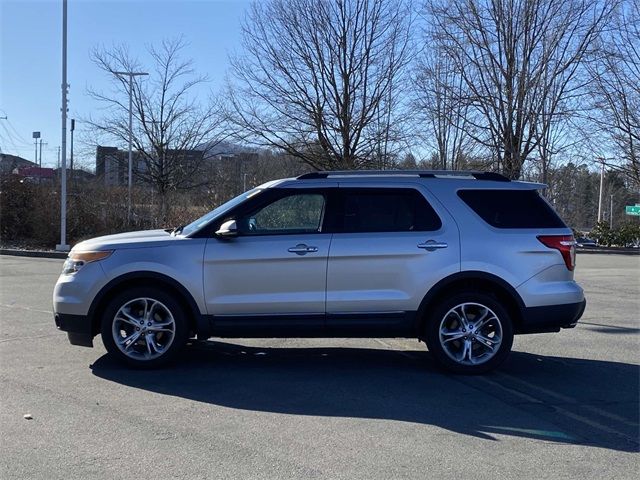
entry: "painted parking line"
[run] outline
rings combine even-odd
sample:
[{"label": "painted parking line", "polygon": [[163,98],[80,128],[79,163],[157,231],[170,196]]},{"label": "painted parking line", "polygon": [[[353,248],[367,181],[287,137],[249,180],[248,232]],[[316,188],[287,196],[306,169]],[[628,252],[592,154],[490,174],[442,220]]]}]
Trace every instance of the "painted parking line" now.
[{"label": "painted parking line", "polygon": [[[451,378],[469,387],[480,391],[502,401],[496,394],[496,389],[500,389],[531,404],[544,405],[551,407],[556,413],[577,422],[587,425],[592,428],[620,438],[637,446],[640,444],[639,440],[605,424],[579,414],[561,406],[548,404],[544,399],[538,397],[534,394],[524,392],[502,382],[493,380],[485,376],[466,377],[453,375]],[[632,422],[622,417],[593,406],[580,403],[574,398],[531,383],[509,374],[498,372],[494,374],[510,384],[516,383],[526,387],[534,392],[540,392],[565,404],[574,405],[606,418],[622,423],[626,426],[637,427],[637,423]],[[406,357],[417,360],[419,358],[414,354],[396,349],[391,344],[379,339],[374,339],[377,343]],[[558,438],[574,439],[574,437],[563,432],[555,432]],[[483,389],[480,384],[485,385]]]},{"label": "painted parking line", "polygon": [[557,399],[563,403],[580,405],[583,409],[588,410],[609,419],[617,421],[631,427],[637,427],[639,423],[632,422],[625,418],[602,409],[591,405],[586,405],[579,402],[574,398],[554,391],[538,385],[533,384],[515,376],[497,371],[497,375],[510,381],[521,384],[531,389],[539,391],[550,397]]}]

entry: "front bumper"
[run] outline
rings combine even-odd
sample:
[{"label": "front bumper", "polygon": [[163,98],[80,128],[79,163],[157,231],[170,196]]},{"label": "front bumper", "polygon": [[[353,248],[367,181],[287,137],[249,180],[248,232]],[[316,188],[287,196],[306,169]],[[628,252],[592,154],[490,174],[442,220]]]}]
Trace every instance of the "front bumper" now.
[{"label": "front bumper", "polygon": [[89,347],[93,347],[93,338],[92,325],[88,317],[83,315],[75,315],[71,314],[55,313],[54,316],[56,326],[59,330],[67,332],[69,341],[72,345],[76,345]]},{"label": "front bumper", "polygon": [[534,333],[557,332],[562,328],[574,328],[583,314],[586,307],[586,299],[580,302],[567,304],[531,307],[524,307],[522,314],[522,323],[517,333]]}]

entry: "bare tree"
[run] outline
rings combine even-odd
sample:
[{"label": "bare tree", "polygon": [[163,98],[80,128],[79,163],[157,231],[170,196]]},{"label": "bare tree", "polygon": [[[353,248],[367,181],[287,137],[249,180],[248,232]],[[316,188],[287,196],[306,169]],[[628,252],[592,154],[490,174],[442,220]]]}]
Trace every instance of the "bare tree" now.
[{"label": "bare tree", "polygon": [[[424,50],[420,56],[414,70],[414,105],[418,122],[421,127],[419,136],[437,155],[437,167],[444,169],[458,169],[463,167],[465,158],[469,156],[473,148],[471,138],[467,133],[469,126],[469,117],[473,114],[466,100],[467,96],[463,79],[455,67],[451,58],[445,55],[441,48],[436,45]],[[424,37],[426,43],[430,44],[430,35],[427,31]]]},{"label": "bare tree", "polygon": [[[192,188],[202,183],[202,164],[207,157],[207,152],[222,140],[223,117],[219,103],[213,99],[203,106],[196,97],[195,88],[208,81],[205,77],[196,73],[191,60],[183,60],[180,54],[186,43],[181,38],[173,40],[164,40],[159,47],[150,46],[148,50],[153,63],[149,77],[134,77],[133,88],[133,148],[143,165],[134,172],[137,178],[152,185],[158,193],[161,221],[167,214],[166,196],[172,191]],[[120,71],[139,71],[144,69],[139,61],[133,57],[125,46],[117,46],[111,49],[100,48],[93,51],[92,59],[99,68],[109,74],[112,81],[112,91],[106,92],[89,89],[89,95],[104,106],[104,114],[99,118],[90,118],[86,120],[89,127],[121,146],[127,145],[129,134],[128,115],[129,79],[114,73]]]},{"label": "bare tree", "polygon": [[593,81],[594,102],[590,117],[605,135],[605,139],[610,141],[603,144],[624,163],[620,167],[640,184],[640,0],[628,0],[622,4],[612,28],[603,41],[602,46],[603,55],[599,62],[594,62],[590,71]]},{"label": "bare tree", "polygon": [[613,2],[584,0],[428,0],[429,20],[433,23],[436,40],[461,76],[469,95],[467,100],[475,115],[470,116],[465,131],[494,155],[502,171],[511,178],[519,178],[524,161],[538,146],[542,131],[559,116],[569,114],[562,109],[570,106],[569,100],[583,92],[579,73],[585,57],[605,25],[613,8]]},{"label": "bare tree", "polygon": [[263,146],[275,147],[317,169],[343,168],[348,169],[385,165],[385,156],[401,140],[400,89],[404,84],[402,75],[410,59],[410,30],[413,14],[405,0],[268,0],[253,3],[243,27],[244,43],[243,55],[232,59],[234,84],[230,90],[231,118],[245,139]]}]

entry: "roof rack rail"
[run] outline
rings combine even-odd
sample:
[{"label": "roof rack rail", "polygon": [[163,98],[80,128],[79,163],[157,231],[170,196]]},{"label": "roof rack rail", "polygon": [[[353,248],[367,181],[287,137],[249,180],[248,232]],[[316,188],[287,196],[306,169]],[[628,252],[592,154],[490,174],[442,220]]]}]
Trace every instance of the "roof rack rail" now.
[{"label": "roof rack rail", "polygon": [[509,182],[510,180],[503,175],[495,172],[469,171],[441,170],[346,170],[344,171],[319,171],[303,174],[295,178],[300,180],[323,179],[334,176],[351,176],[355,177],[360,176],[417,176],[421,178],[456,177],[460,177],[469,176],[479,180],[485,180]]}]

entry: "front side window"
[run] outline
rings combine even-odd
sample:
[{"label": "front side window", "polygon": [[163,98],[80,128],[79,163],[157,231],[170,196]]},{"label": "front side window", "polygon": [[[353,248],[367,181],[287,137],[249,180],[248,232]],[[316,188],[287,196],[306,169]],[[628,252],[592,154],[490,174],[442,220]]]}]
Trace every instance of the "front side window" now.
[{"label": "front side window", "polygon": [[342,195],[342,213],[337,220],[336,231],[348,233],[371,232],[396,232],[429,231],[438,230],[441,226],[441,220],[422,194],[416,190],[411,188],[395,189],[357,189],[345,189]]},{"label": "front side window", "polygon": [[185,226],[181,231],[182,235],[187,236],[201,229],[226,212],[239,205],[243,202],[260,194],[265,190],[257,187],[230,200],[214,209],[193,222]]},{"label": "front side window", "polygon": [[238,224],[241,233],[248,235],[285,234],[320,232],[325,208],[325,196],[318,193],[304,193],[290,195],[279,199],[239,219]]}]

